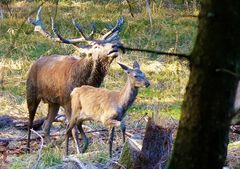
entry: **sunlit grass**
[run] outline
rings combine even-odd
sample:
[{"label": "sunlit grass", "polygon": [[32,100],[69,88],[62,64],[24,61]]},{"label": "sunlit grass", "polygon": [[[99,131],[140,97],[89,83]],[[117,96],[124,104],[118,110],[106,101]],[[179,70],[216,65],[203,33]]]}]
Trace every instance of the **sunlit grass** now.
[{"label": "sunlit grass", "polygon": [[[105,28],[111,24],[115,24],[118,17],[125,16],[125,22],[120,36],[123,43],[126,46],[171,52],[175,52],[189,54],[193,46],[196,34],[197,23],[195,18],[188,18],[180,17],[183,13],[183,11],[171,9],[165,9],[153,3],[152,10],[153,24],[151,28],[148,15],[144,6],[139,5],[134,7],[134,17],[131,17],[126,3],[119,3],[114,1],[97,3],[92,1],[66,3],[61,1],[58,7],[58,11],[56,21],[59,31],[64,37],[71,38],[80,36],[70,21],[74,18],[84,27],[86,32],[90,33],[90,25],[92,21],[96,21],[97,31],[96,38],[108,30]],[[70,45],[61,44],[53,42],[33,31],[34,29],[31,24],[24,23],[28,17],[30,12],[36,9],[37,3],[24,3],[20,2],[15,4],[12,10],[13,17],[6,13],[3,23],[0,27],[0,111],[0,115],[6,114],[14,116],[28,117],[28,113],[25,96],[26,88],[25,82],[30,65],[39,57],[54,54],[70,54],[74,52],[74,48]],[[178,120],[180,116],[181,108],[181,103],[188,78],[188,66],[187,62],[168,56],[159,56],[151,54],[131,52],[127,52],[116,59],[113,63],[101,87],[114,90],[118,90],[122,88],[126,81],[126,75],[115,61],[119,61],[131,66],[134,60],[138,60],[142,69],[151,83],[150,88],[141,88],[134,104],[128,111],[129,115],[126,118],[129,130],[133,127],[132,121],[136,121],[147,113],[151,117],[155,112]],[[105,141],[92,142],[87,152],[91,156],[79,156],[80,159],[103,163],[106,163],[108,156],[106,140]],[[63,154],[61,149],[45,148],[43,152],[41,167],[51,166],[61,162]],[[54,5],[49,3],[43,6],[43,22],[49,32],[51,32],[50,16],[54,15]],[[29,160],[25,154],[14,159],[11,168],[28,168],[30,164],[24,160]],[[44,104],[40,104],[36,116],[38,118],[47,114],[47,106]],[[98,124],[88,123],[93,128],[103,127]],[[18,164],[22,159],[24,163]]]}]

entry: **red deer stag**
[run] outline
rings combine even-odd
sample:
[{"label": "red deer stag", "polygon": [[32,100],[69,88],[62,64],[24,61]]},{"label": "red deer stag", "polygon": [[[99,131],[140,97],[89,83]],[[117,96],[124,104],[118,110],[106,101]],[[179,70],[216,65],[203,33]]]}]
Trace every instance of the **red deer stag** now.
[{"label": "red deer stag", "polygon": [[[82,36],[81,38],[65,39],[59,34],[52,18],[52,28],[53,32],[56,37],[52,36],[49,32],[47,32],[42,24],[41,13],[41,6],[37,13],[36,20],[29,18],[29,22],[35,26],[35,31],[39,32],[42,35],[53,41],[62,43],[75,45],[73,46],[82,53],[86,54],[86,57],[82,58],[68,55],[67,56],[59,55],[54,55],[42,57],[35,62],[31,67],[27,79],[27,103],[29,114],[29,124],[27,150],[30,150],[30,144],[31,130],[35,114],[38,106],[41,100],[46,103],[48,103],[48,114],[43,126],[44,135],[48,143],[50,140],[50,130],[52,123],[58,113],[60,105],[64,108],[67,118],[70,119],[71,113],[71,100],[70,93],[75,87],[79,87],[83,85],[90,85],[95,87],[99,87],[103,80],[113,60],[118,56],[118,52],[121,47],[119,33],[124,21],[121,17],[115,26],[108,32],[99,39],[94,39],[93,36],[96,30],[94,25],[92,27],[92,31],[89,36],[85,35],[81,26],[73,20],[73,23]],[[78,134],[74,128],[72,134],[76,144],[78,154],[80,151],[78,139]],[[87,43],[87,46],[80,45],[80,43]]]},{"label": "red deer stag", "polygon": [[82,123],[87,120],[91,120],[98,121],[102,123],[110,129],[109,134],[109,154],[112,158],[112,146],[114,134],[115,127],[121,127],[123,134],[123,142],[125,142],[125,125],[123,119],[126,114],[127,109],[131,106],[135,99],[138,93],[138,88],[143,86],[148,87],[150,84],[141,70],[139,64],[135,61],[132,69],[120,63],[119,64],[122,68],[128,75],[128,79],[124,87],[119,91],[111,91],[101,88],[96,88],[88,85],[84,85],[80,87],[75,88],[71,93],[72,105],[72,114],[70,119],[68,128],[66,134],[66,154],[68,154],[69,137],[74,126],[77,125],[84,142],[83,148],[83,152],[87,149],[88,145],[88,139],[85,134],[82,127]]}]

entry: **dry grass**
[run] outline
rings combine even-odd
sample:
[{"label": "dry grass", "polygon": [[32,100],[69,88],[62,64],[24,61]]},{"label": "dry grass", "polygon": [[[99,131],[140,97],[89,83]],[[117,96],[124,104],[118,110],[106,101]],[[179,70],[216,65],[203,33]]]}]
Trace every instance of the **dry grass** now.
[{"label": "dry grass", "polygon": [[[82,3],[60,3],[56,21],[61,33],[65,37],[75,37],[79,35],[70,23],[72,18],[77,18],[86,29],[91,21],[95,19],[99,35],[108,23],[114,23],[119,16],[123,16],[127,19],[121,34],[122,42],[126,45],[133,47],[145,48],[183,53],[190,53],[196,33],[196,20],[193,18],[182,18],[177,16],[183,12],[172,9],[165,9],[155,4],[152,8],[153,27],[150,29],[148,15],[145,8],[137,7],[134,18],[131,17],[127,9],[127,4],[123,3],[122,4],[111,2],[102,4],[89,1]],[[28,69],[33,62],[41,56],[48,55],[56,53],[61,54],[69,54],[75,52],[71,46],[53,43],[33,32],[32,25],[22,24],[26,19],[31,11],[37,7],[36,3],[17,2],[12,7],[13,17],[6,13],[3,23],[0,28],[0,115],[9,115],[17,117],[28,117],[25,96],[25,83]],[[133,106],[129,109],[129,114],[126,118],[127,128],[133,130],[144,127],[145,122],[138,123],[142,116],[147,113],[150,116],[161,117],[158,115],[179,119],[181,103],[188,78],[188,63],[168,56],[159,56],[143,53],[129,52],[121,56],[112,64],[111,68],[102,85],[102,87],[110,89],[119,89],[125,84],[126,76],[116,62],[120,61],[131,66],[134,60],[138,60],[142,69],[151,82],[151,87],[146,89],[141,89],[137,98]],[[108,146],[106,140],[97,140],[91,135],[92,141],[88,150],[89,156],[86,154],[79,158],[104,163],[108,160],[108,154],[106,151]],[[43,158],[40,169],[52,165],[61,161],[62,153],[62,149],[52,148],[46,147],[43,151]],[[29,166],[29,161],[35,158],[34,154],[30,156],[25,154],[18,157],[13,157],[10,159],[12,163],[11,168],[25,168]],[[49,16],[54,14],[54,5],[48,4],[44,6],[43,17],[47,30],[50,30]],[[47,110],[46,105],[41,104],[38,109],[36,118],[47,115]],[[92,128],[102,128],[101,124],[87,123]],[[121,140],[121,135],[118,133],[115,140]],[[121,144],[117,142],[115,148]],[[168,121],[166,119],[166,126]]]}]

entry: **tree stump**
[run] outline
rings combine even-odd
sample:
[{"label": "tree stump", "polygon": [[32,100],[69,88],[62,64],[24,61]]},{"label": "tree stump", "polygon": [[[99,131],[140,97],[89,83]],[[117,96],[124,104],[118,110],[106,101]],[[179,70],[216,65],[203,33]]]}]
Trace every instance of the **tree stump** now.
[{"label": "tree stump", "polygon": [[170,157],[172,149],[173,140],[172,136],[173,130],[172,128],[165,128],[161,126],[156,125],[153,120],[149,117],[148,122],[146,128],[145,135],[143,141],[142,149],[140,151],[138,148],[133,142],[130,138],[124,146],[122,153],[119,160],[119,166],[115,166],[112,168],[116,169],[120,169],[122,165],[126,168],[131,169],[165,169],[167,168],[167,164],[168,160]]}]

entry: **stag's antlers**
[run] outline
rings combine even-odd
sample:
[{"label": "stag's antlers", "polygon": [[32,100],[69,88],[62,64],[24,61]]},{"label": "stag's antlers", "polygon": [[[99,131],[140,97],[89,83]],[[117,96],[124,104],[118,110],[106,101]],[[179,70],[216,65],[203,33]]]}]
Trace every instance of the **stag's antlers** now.
[{"label": "stag's antlers", "polygon": [[119,40],[119,33],[124,22],[124,18],[122,17],[118,19],[116,25],[109,31],[105,34],[99,39],[98,40],[93,38],[93,37],[96,32],[96,26],[93,22],[91,25],[92,32],[87,36],[88,35],[85,35],[84,31],[80,24],[78,23],[73,19],[72,22],[75,27],[80,33],[82,37],[81,38],[77,38],[67,39],[63,38],[59,33],[53,18],[51,18],[52,25],[52,29],[53,33],[56,37],[52,36],[51,33],[47,32],[45,28],[42,23],[41,12],[42,14],[42,8],[41,6],[38,10],[37,15],[35,20],[31,18],[28,19],[29,23],[30,23],[35,26],[34,32],[35,31],[37,31],[38,32],[49,39],[56,42],[68,44],[71,44],[78,48],[84,48],[84,46],[78,44],[84,42],[90,44],[94,43],[92,42],[105,43],[114,41]]}]

